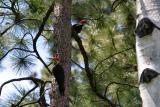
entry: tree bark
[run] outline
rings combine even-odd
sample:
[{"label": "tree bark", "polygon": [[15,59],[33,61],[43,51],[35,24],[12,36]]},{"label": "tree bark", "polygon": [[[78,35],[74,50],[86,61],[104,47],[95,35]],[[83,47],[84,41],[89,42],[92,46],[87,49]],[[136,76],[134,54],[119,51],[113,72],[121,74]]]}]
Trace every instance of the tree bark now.
[{"label": "tree bark", "polygon": [[[65,96],[60,96],[55,89],[55,84],[54,80],[53,80],[51,96],[51,107],[67,107],[69,106],[68,97],[69,94],[68,91],[69,73],[71,69],[71,6],[72,0],[57,0],[55,1],[54,12],[54,22],[55,20],[54,27],[54,48],[53,46],[54,53],[58,53],[60,54],[61,62],[60,62],[64,69],[65,73]],[[56,89],[57,91],[57,88]]]},{"label": "tree bark", "polygon": [[[160,92],[159,94],[160,86],[160,79],[159,75],[160,71],[160,30],[159,32],[160,24],[160,0],[137,0],[137,23],[136,34],[140,36],[136,36],[136,50],[137,54],[138,70],[139,86],[140,94],[142,99],[142,103],[143,107],[160,107]],[[145,18],[149,19],[151,24],[145,24],[141,26],[140,24],[144,18]],[[140,29],[144,31],[145,35],[142,36],[142,31],[141,33],[137,33]],[[153,28],[153,32],[152,30]]]}]

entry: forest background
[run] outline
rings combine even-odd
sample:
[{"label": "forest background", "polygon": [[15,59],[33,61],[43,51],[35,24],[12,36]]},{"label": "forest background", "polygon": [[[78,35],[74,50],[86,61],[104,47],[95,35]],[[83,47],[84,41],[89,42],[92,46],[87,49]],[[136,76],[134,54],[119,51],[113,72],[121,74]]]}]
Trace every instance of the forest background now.
[{"label": "forest background", "polygon": [[[130,0],[73,0],[71,10],[72,10],[71,19],[72,24],[77,23],[82,19],[86,19],[88,22],[83,28],[81,33],[79,34],[88,57],[89,67],[93,74],[94,80],[96,84],[92,87],[86,74],[83,57],[78,46],[74,40],[72,40],[72,55],[71,60],[72,62],[71,67],[72,67],[69,78],[69,105],[72,107],[105,107],[113,103],[120,107],[139,107],[141,104],[138,87],[137,72],[134,31],[136,22],[135,5],[135,0]],[[17,75],[15,78],[19,77],[31,77],[40,79],[44,81],[50,81],[52,77],[47,70],[53,67],[52,61],[48,58],[52,57],[54,40],[53,36],[54,26],[54,15],[52,14],[44,21],[47,12],[52,2],[51,0],[0,0],[0,48],[1,74],[5,73],[4,77],[13,73]],[[23,86],[24,81],[10,83],[15,90],[15,93],[10,94],[7,98],[2,98],[0,105],[3,107],[7,107],[13,104],[23,105],[33,103],[28,107],[37,107],[40,99],[39,94],[40,87],[36,87],[33,91],[31,86],[34,85],[34,81],[30,82],[33,79],[29,79],[29,84],[33,84],[30,86],[27,85]],[[35,51],[32,46],[35,44],[35,39],[41,29],[41,25],[45,22],[45,24],[37,41],[37,48]],[[49,84],[44,88],[46,89],[45,96],[49,104],[49,92],[50,86]],[[32,90],[22,101],[21,100],[28,91]],[[5,92],[8,89],[3,89],[1,95]],[[40,56],[36,56],[38,51]],[[28,85],[28,82],[24,83]]]}]

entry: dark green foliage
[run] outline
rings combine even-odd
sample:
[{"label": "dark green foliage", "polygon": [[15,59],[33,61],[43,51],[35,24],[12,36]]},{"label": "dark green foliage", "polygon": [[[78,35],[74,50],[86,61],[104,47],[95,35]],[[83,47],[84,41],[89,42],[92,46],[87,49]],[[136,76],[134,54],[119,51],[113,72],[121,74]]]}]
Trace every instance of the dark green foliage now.
[{"label": "dark green foliage", "polygon": [[[141,103],[137,86],[137,69],[135,53],[134,45],[135,43],[134,31],[135,27],[135,4],[134,0],[128,1],[117,0],[117,1],[113,7],[114,0],[73,0],[72,5],[72,19],[77,21],[81,19],[86,19],[89,23],[83,27],[82,31],[79,35],[82,41],[88,57],[89,61],[89,67],[93,70],[94,78],[96,83],[96,87],[97,92],[109,99],[118,106],[119,105],[122,107],[139,107]],[[35,60],[36,58],[32,48],[33,43],[33,39],[37,33],[40,26],[44,16],[48,8],[52,1],[50,0],[18,0],[12,10],[7,8],[1,8],[1,6],[10,5],[12,0],[0,0],[0,19],[1,23],[0,36],[0,57],[1,57],[12,48],[20,48],[20,49],[9,52],[10,57],[14,68],[18,74],[33,72],[32,68],[37,61]],[[76,42],[72,40],[73,49],[72,50],[72,69],[70,77],[69,91],[70,105],[72,107],[109,107],[108,102],[105,100],[98,97],[95,92],[93,92],[88,81],[84,67],[83,57],[80,53],[79,47]],[[53,26],[54,18],[53,14],[47,21],[44,27],[44,30],[40,36],[45,41],[44,45],[48,45],[50,54],[51,56],[54,49],[53,43],[54,37],[53,38],[54,24]],[[50,80],[51,76],[44,67],[42,71],[42,78],[45,80]],[[30,99],[26,99],[26,101],[30,102]],[[51,68],[53,66],[48,66]],[[18,99],[20,98],[14,97]],[[37,106],[35,103],[35,107]]]},{"label": "dark green foliage", "polygon": [[[80,17],[80,16],[84,17],[90,21],[89,25],[84,28],[82,33],[83,43],[88,54],[90,65],[91,68],[95,70],[95,74],[97,87],[98,92],[105,94],[107,98],[112,98],[114,103],[119,104],[123,107],[131,107],[129,106],[139,107],[141,103],[140,100],[139,93],[137,85],[137,76],[136,61],[134,45],[135,42],[133,32],[134,34],[135,22],[134,2],[128,1],[129,2],[124,2],[116,7],[115,11],[109,14],[104,13],[103,9],[111,7],[112,2],[106,1],[99,1],[94,0],[90,1],[76,2],[74,8],[73,13],[78,13],[73,15],[73,17]],[[79,84],[76,80],[72,83],[80,85],[78,89],[73,87],[76,91],[76,93],[86,93],[82,95],[78,94],[79,96],[75,96],[75,99],[80,98],[82,102],[84,96],[88,96],[83,103],[84,105],[82,106],[89,106],[100,107],[107,106],[107,103],[105,101],[101,101],[101,99],[97,98],[97,102],[93,100],[96,96],[91,90],[87,82],[88,80],[85,73],[84,69],[81,71],[80,70],[74,72],[81,72],[81,81]],[[78,60],[80,65],[82,65],[82,57],[76,54],[79,52],[73,49],[73,59]],[[122,32],[117,32],[115,28],[117,24],[121,24],[123,27]],[[73,107],[79,105],[79,103],[74,103]],[[92,102],[87,103],[88,100]],[[73,74],[76,76],[78,74]],[[108,87],[107,92],[106,87]],[[71,93],[74,91],[70,92]]]},{"label": "dark green foliage", "polygon": [[13,69],[14,69],[18,72],[17,73],[21,74],[24,73],[29,73],[33,71],[29,69],[31,68],[36,64],[32,61],[34,61],[32,57],[32,55],[28,54],[25,52],[19,51],[15,51],[11,57],[12,61]]}]

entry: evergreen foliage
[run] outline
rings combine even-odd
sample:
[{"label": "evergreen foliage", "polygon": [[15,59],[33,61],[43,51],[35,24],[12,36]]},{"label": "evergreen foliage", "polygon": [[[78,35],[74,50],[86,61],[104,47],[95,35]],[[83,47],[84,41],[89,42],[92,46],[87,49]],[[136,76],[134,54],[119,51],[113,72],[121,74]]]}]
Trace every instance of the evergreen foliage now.
[{"label": "evergreen foliage", "polygon": [[[126,0],[72,0],[72,23],[77,22],[81,19],[85,19],[88,20],[88,24],[84,26],[82,31],[79,35],[82,41],[88,57],[89,61],[89,66],[93,73],[96,84],[96,90],[102,95],[111,101],[119,107],[139,107],[141,104],[138,88],[137,71],[134,42],[135,44],[134,36],[133,32],[135,27],[135,0]],[[38,33],[41,25],[48,9],[51,4],[52,0],[0,0],[0,60],[2,63],[3,59],[7,59],[7,56],[11,55],[14,70],[19,74],[30,76],[32,69],[36,63],[37,59],[41,61],[32,46],[34,43],[34,39]],[[69,97],[71,107],[109,107],[108,102],[103,99],[99,98],[92,90],[88,81],[84,67],[83,58],[81,54],[78,46],[74,40],[72,40],[73,49],[72,50],[72,70],[70,74]],[[54,48],[53,44],[54,16],[51,14],[44,26],[44,28],[40,36],[40,38],[44,40],[44,44],[49,47],[48,54],[52,57],[52,51]],[[48,81],[52,78],[45,65],[42,71],[38,71],[42,75],[41,79],[44,81]],[[31,98],[27,96],[24,101],[20,105],[30,102]],[[53,67],[50,61],[46,61],[46,65],[50,64],[48,67],[49,69]],[[8,100],[12,104],[16,104],[18,100]],[[36,95],[30,93],[29,96],[35,96],[31,99],[38,99]],[[30,71],[30,74],[27,74],[26,71]],[[17,95],[16,99],[20,99]],[[33,107],[37,107],[36,103]],[[48,84],[47,87],[51,87]],[[21,91],[24,89],[20,89]]]}]

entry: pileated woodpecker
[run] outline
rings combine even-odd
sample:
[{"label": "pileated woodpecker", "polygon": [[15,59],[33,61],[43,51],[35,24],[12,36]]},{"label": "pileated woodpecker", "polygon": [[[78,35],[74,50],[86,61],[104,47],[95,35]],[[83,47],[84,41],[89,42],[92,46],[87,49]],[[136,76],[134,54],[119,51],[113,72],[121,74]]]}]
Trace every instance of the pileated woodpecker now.
[{"label": "pileated woodpecker", "polygon": [[[64,70],[62,66],[60,64],[60,57],[58,53],[54,55],[52,59],[54,60],[55,64],[55,65],[52,70],[53,74],[54,75],[59,87],[59,91],[61,96],[64,96],[65,87],[64,84],[65,79]],[[82,29],[83,25],[87,23],[87,21],[83,19],[84,20],[82,20],[78,23],[73,25],[72,28],[72,36],[75,40],[79,42],[80,38],[78,37],[78,33],[80,33]]]},{"label": "pileated woodpecker", "polygon": [[61,96],[64,96],[65,86],[64,87],[65,76],[63,67],[60,65],[60,57],[58,53],[56,53],[53,57],[54,63],[55,61],[55,66],[53,67],[52,72],[57,82],[59,87],[59,91]]},{"label": "pileated woodpecker", "polygon": [[73,25],[72,28],[72,36],[73,38],[76,34],[77,36],[79,32],[80,33],[84,24],[88,23],[87,22],[84,18],[83,20],[80,20],[79,23]]}]

